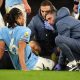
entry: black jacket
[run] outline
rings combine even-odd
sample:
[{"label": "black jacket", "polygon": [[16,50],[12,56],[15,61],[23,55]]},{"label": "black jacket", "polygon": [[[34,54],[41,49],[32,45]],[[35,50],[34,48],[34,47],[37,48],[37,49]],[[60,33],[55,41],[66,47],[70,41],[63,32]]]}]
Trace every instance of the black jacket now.
[{"label": "black jacket", "polygon": [[[46,56],[50,55],[53,51],[53,49],[55,46],[55,38],[57,34],[56,30],[54,31],[49,30],[45,29],[44,22],[44,20],[40,14],[36,14],[38,15],[34,16],[28,26],[31,30],[32,31],[31,38],[32,39],[34,39],[35,36],[35,38],[39,43],[41,47],[42,51],[41,54],[42,56]],[[54,25],[54,27],[55,27],[55,26]]]}]

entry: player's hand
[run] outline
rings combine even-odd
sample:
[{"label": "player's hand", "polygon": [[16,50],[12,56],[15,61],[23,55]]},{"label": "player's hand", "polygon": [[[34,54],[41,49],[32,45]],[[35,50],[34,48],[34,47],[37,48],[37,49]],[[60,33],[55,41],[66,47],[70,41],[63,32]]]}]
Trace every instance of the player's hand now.
[{"label": "player's hand", "polygon": [[78,13],[78,5],[74,5],[73,10],[75,13]]},{"label": "player's hand", "polygon": [[31,8],[28,3],[25,7],[26,12],[29,14],[31,13]]}]

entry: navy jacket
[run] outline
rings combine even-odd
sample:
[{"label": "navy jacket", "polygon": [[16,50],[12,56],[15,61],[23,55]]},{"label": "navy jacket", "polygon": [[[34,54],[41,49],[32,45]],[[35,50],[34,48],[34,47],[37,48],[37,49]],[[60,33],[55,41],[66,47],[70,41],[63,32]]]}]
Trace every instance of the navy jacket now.
[{"label": "navy jacket", "polygon": [[76,20],[74,17],[70,16],[70,11],[67,9],[69,8],[63,7],[57,12],[57,24],[56,22],[57,29],[59,34],[62,35],[72,38],[76,39],[80,39],[80,20]]},{"label": "navy jacket", "polygon": [[36,14],[38,15],[34,16],[28,26],[31,30],[32,31],[31,38],[33,40],[35,36],[35,39],[39,42],[43,52],[40,53],[44,56],[45,54],[47,57],[47,52],[50,56],[50,53],[52,53],[52,49],[54,48],[55,44],[55,38],[57,34],[56,31],[54,32],[50,30],[46,30],[44,25],[44,21],[41,15],[40,14]]}]

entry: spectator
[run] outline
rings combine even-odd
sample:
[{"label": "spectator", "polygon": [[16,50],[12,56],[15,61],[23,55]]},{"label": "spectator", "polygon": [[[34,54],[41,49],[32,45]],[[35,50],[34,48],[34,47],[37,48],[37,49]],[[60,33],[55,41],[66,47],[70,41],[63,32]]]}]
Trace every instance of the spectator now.
[{"label": "spectator", "polygon": [[80,7],[79,0],[74,0],[74,8],[73,6],[74,15],[75,19],[78,19],[80,12]]},{"label": "spectator", "polygon": [[78,13],[79,5],[78,7],[79,3],[79,0],[74,0],[74,5],[73,9],[75,13]]},{"label": "spectator", "polygon": [[57,46],[61,49],[62,53],[62,55],[64,55],[63,59],[64,58],[67,58],[69,61],[70,62],[66,65],[69,67],[69,71],[71,71],[77,68],[78,68],[78,66],[76,60],[77,62],[80,58],[80,47],[79,49],[80,45],[80,21],[75,19],[71,16],[70,17],[70,13],[68,9],[69,8],[62,7],[57,13],[57,20],[56,24],[58,32],[59,35],[56,37],[55,41]]},{"label": "spectator", "polygon": [[46,14],[47,14],[51,11],[53,11],[55,14],[56,10],[55,8],[49,0],[45,0],[41,3],[40,8],[38,14],[32,18],[32,19],[28,26],[31,30],[32,31],[31,38],[31,42],[32,40],[36,40],[36,42],[38,42],[41,48],[41,51],[40,56],[41,56],[45,57],[50,58],[52,54],[53,53],[57,50],[54,49],[56,48],[55,43],[55,37],[57,34],[56,33],[55,24],[53,25],[54,29],[55,30],[51,30],[47,27],[50,27],[46,25],[49,23],[46,23],[45,18]]}]

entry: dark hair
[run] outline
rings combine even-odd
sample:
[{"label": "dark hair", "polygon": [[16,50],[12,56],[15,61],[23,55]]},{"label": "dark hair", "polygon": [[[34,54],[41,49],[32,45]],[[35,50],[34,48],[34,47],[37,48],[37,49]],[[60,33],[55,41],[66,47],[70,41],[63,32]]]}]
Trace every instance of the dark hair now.
[{"label": "dark hair", "polygon": [[22,14],[21,10],[17,8],[12,8],[14,9],[11,9],[9,13],[5,15],[5,22],[8,23],[8,27],[10,28],[10,27],[14,28],[16,26],[15,23],[18,24],[16,21],[17,18]]},{"label": "dark hair", "polygon": [[[54,16],[55,17],[56,17],[56,12],[52,11],[50,11],[50,12],[46,14],[45,18],[46,20],[46,16],[49,14],[53,14]],[[54,15],[54,14],[55,14],[55,15]]]},{"label": "dark hair", "polygon": [[56,11],[55,5],[54,7],[53,4],[48,0],[44,0],[41,4],[40,6],[50,6],[51,10],[52,11]]}]

